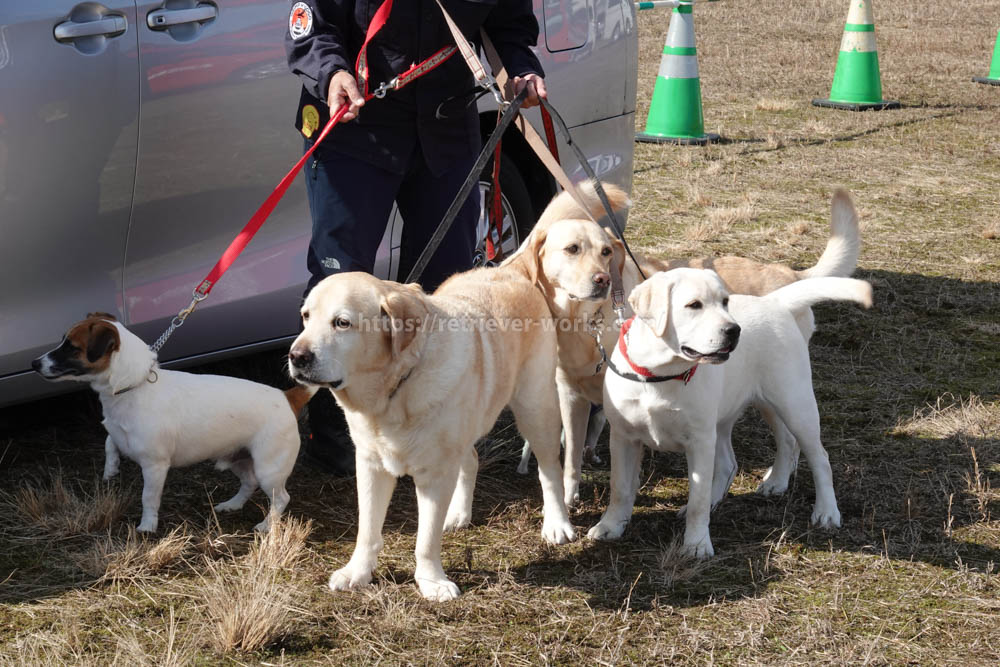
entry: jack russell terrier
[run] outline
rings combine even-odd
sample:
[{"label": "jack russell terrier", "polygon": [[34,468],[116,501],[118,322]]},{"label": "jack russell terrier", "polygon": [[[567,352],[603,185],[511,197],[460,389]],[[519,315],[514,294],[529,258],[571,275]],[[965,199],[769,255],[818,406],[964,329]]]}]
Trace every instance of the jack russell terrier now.
[{"label": "jack russell terrier", "polygon": [[142,515],[137,531],[156,532],[159,506],[168,469],[215,459],[218,470],[230,469],[241,481],[240,489],[231,499],[215,506],[216,511],[238,511],[260,486],[270,498],[270,514],[255,527],[259,531],[268,531],[271,515],[280,516],[290,499],[284,485],[294,466],[300,444],[297,415],[316,389],[298,386],[286,391],[239,378],[196,374],[160,369],[155,352],[108,313],[93,313],[70,328],[59,346],[31,362],[33,369],[49,381],[70,380],[88,382],[100,397],[107,435],[104,477],[105,481],[119,473],[119,453],[139,463],[143,472]]}]

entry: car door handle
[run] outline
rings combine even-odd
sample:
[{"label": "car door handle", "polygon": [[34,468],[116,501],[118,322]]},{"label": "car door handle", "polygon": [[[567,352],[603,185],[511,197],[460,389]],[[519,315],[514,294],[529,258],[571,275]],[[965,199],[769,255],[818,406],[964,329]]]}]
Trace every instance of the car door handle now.
[{"label": "car door handle", "polygon": [[80,38],[98,36],[113,37],[125,32],[127,25],[125,17],[117,15],[109,15],[97,20],[80,22],[70,20],[56,25],[54,29],[54,38],[60,42],[71,42]]},{"label": "car door handle", "polygon": [[213,20],[218,16],[218,9],[212,4],[201,4],[194,8],[186,9],[161,9],[150,12],[147,16],[147,24],[150,29],[157,30],[165,30],[173,26],[191,23],[198,23]]}]

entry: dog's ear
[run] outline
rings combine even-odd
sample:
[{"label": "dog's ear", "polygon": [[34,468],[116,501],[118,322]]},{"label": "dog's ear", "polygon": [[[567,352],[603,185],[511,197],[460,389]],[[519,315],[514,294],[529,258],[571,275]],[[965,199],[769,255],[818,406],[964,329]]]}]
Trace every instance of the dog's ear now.
[{"label": "dog's ear", "polygon": [[542,257],[541,255],[544,244],[547,238],[547,230],[536,227],[530,234],[524,243],[525,247],[522,251],[523,260],[526,268],[528,278],[533,285],[539,285],[544,278],[544,275],[541,267]]},{"label": "dog's ear", "polygon": [[91,324],[89,330],[86,353],[88,363],[94,363],[99,359],[119,349],[120,345],[120,338],[117,329],[110,323],[103,321],[99,321]]},{"label": "dog's ear", "polygon": [[428,311],[424,302],[424,295],[422,290],[414,289],[409,286],[402,286],[389,292],[382,297],[380,307],[384,317],[388,320],[391,350],[393,358],[396,359],[409,348],[421,331],[427,317]]},{"label": "dog's ear", "polygon": [[670,302],[671,282],[665,279],[658,279],[655,275],[634,288],[628,299],[630,305],[637,316],[652,329],[657,336],[662,337],[666,331],[670,315]]}]

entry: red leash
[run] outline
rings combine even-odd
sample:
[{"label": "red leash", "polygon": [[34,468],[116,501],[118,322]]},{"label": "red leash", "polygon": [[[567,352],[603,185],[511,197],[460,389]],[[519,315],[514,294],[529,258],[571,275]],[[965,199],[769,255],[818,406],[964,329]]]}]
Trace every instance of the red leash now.
[{"label": "red leash", "polygon": [[[213,288],[247,246],[271,214],[309,158],[347,111],[350,105],[345,104],[333,114],[313,144],[282,179],[223,253],[215,265],[193,292],[190,304],[178,313],[167,329],[150,348],[155,352],[159,351],[173,332],[209,294]],[[442,64],[458,50],[456,46],[444,47],[420,63],[414,65],[388,82],[382,84],[373,92],[369,91],[369,81],[366,51],[370,42],[387,21],[394,0],[385,0],[372,18],[356,62],[357,80],[366,102],[374,98],[382,98],[390,90],[397,90]]]},{"label": "red leash", "polygon": [[[503,221],[503,213],[500,180],[501,148],[502,142],[498,142],[495,150],[491,184],[487,195],[488,201],[488,218],[486,242],[486,251],[487,261],[502,261]],[[549,150],[558,165],[559,162],[558,148],[551,115],[544,106],[539,106]],[[493,230],[496,230],[497,244],[493,244]]]}]

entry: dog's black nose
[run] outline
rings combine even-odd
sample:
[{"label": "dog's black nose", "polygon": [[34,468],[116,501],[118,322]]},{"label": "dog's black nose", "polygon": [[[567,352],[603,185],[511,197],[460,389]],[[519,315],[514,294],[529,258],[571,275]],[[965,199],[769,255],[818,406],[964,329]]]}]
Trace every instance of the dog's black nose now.
[{"label": "dog's black nose", "polygon": [[739,338],[741,332],[741,328],[738,324],[734,323],[727,326],[723,329],[723,333],[730,342],[735,343]]},{"label": "dog's black nose", "polygon": [[302,368],[309,366],[315,360],[315,356],[311,350],[305,349],[296,349],[294,348],[289,351],[288,357],[293,367]]},{"label": "dog's black nose", "polygon": [[31,362],[31,366],[33,370],[37,372],[40,371],[41,367],[41,359],[40,358],[36,359],[35,359]]},{"label": "dog's black nose", "polygon": [[606,287],[610,282],[610,277],[608,273],[603,272],[599,272],[594,274],[593,279],[594,284],[601,287]]}]

